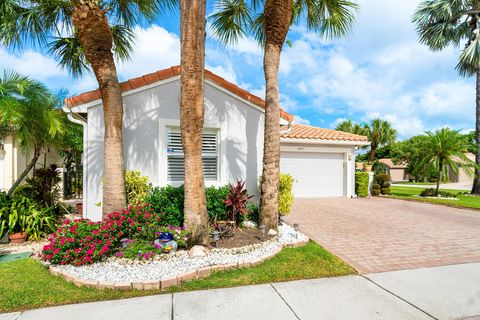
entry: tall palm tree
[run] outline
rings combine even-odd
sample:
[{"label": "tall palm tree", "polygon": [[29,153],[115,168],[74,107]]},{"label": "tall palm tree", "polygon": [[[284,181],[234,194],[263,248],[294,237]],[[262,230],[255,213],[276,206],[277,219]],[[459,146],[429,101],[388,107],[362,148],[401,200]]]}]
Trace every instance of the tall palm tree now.
[{"label": "tall palm tree", "polygon": [[313,30],[326,37],[332,38],[345,35],[350,29],[354,20],[354,15],[353,11],[357,8],[356,4],[347,0],[313,0],[309,1],[299,0],[254,0],[250,1],[238,0],[221,0],[218,4],[218,10],[212,17],[212,24],[215,33],[224,44],[234,42],[240,37],[251,33],[264,47],[264,73],[266,85],[265,98],[265,117],[263,167],[261,183],[261,200],[260,205],[261,221],[267,228],[276,230],[278,225],[278,200],[280,149],[280,116],[278,74],[281,52],[290,27],[294,23],[300,22],[304,18],[309,29]]},{"label": "tall palm tree", "polygon": [[368,158],[369,162],[374,162],[375,158],[375,153],[378,147],[385,145],[389,145],[395,142],[396,137],[397,133],[395,129],[394,130],[389,122],[384,120],[378,119],[374,119],[369,123],[364,124],[364,133],[368,138],[370,142],[370,150],[368,154]]},{"label": "tall palm tree", "polygon": [[438,175],[436,187],[436,194],[438,194],[439,186],[443,178],[447,176],[449,167],[456,174],[461,167],[468,175],[473,175],[477,166],[475,162],[470,159],[465,155],[470,145],[467,138],[458,131],[447,128],[443,128],[434,132],[427,131],[425,139],[423,139],[420,147],[422,151],[418,153],[418,158],[413,169],[414,174],[433,171]]},{"label": "tall palm tree", "polygon": [[51,54],[58,59],[60,65],[68,70],[75,76],[80,76],[85,69],[92,68],[98,83],[103,103],[104,121],[104,159],[103,214],[105,215],[112,211],[119,211],[126,205],[122,129],[123,102],[116,69],[114,53],[118,59],[127,60],[132,49],[134,35],[130,27],[144,21],[151,21],[160,10],[170,8],[177,0],[59,0],[55,1],[37,0],[1,0],[0,5],[0,44],[13,49],[21,48],[26,43],[42,48],[47,46]]},{"label": "tall palm tree", "polygon": [[202,157],[202,135],[204,120],[204,75],[205,53],[206,0],[180,0],[181,49],[181,72],[180,119],[182,143],[184,154],[185,175],[184,184],[184,192],[185,196],[184,205],[185,224],[192,233],[192,243],[206,245],[208,240],[208,217],[204,184]]},{"label": "tall palm tree", "polygon": [[[480,7],[478,1],[462,0],[453,1],[449,0],[427,0],[420,3],[413,17],[413,22],[416,24],[421,43],[426,44],[431,51],[439,51],[451,45],[457,47],[464,44],[464,49],[460,55],[456,68],[460,74],[465,77],[476,76],[476,163],[480,165],[480,35]],[[480,194],[480,166],[477,165],[472,191],[473,194]]]},{"label": "tall palm tree", "polygon": [[350,120],[345,120],[339,123],[338,123],[335,129],[335,130],[340,131],[352,133],[362,135],[366,135],[366,131],[364,127],[358,123],[354,122]]},{"label": "tall palm tree", "polygon": [[32,158],[23,171],[17,178],[7,193],[12,194],[13,192],[33,168],[40,157],[41,151],[49,145],[53,143],[59,134],[63,134],[64,130],[62,115],[60,111],[54,108],[56,100],[53,94],[45,87],[42,84],[27,77],[14,72],[4,72],[3,76],[0,80],[0,122],[9,127],[9,134],[14,134],[18,140],[21,147],[26,151],[33,151]]}]

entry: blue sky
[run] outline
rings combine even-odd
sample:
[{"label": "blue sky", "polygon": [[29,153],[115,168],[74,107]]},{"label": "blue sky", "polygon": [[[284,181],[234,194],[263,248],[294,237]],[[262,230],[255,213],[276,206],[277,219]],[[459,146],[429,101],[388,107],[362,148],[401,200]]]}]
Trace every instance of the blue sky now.
[{"label": "blue sky", "polygon": [[[345,38],[327,41],[310,32],[302,25],[292,27],[288,37],[293,43],[292,47],[285,47],[282,56],[279,78],[282,106],[296,117],[296,122],[331,128],[344,119],[351,119],[360,123],[378,117],[389,120],[398,131],[401,139],[429,130],[447,126],[467,131],[474,127],[475,94],[474,80],[461,78],[454,69],[460,49],[451,47],[442,52],[430,52],[418,42],[411,17],[419,1],[407,0],[359,0],[360,8],[353,31]],[[179,24],[178,13],[173,13],[159,18],[156,25],[135,29],[137,36],[136,49],[130,62],[117,64],[121,80],[179,64]],[[211,35],[207,38],[206,63],[208,69],[261,97],[264,97],[264,82],[262,66],[262,52],[252,39],[246,38],[227,48],[220,45]],[[54,88],[68,88],[73,94],[96,88],[96,82],[91,74],[79,79],[73,79],[64,71],[58,68],[54,59],[39,52],[28,50],[14,54],[0,48],[0,69],[13,69],[37,79]]]}]

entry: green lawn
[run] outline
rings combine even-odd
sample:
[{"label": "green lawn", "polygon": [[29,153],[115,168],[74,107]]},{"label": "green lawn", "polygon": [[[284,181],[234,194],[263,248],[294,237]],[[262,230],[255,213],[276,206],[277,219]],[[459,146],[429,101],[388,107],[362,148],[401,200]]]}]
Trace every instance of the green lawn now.
[{"label": "green lawn", "polygon": [[[56,305],[94,301],[116,299],[155,294],[161,293],[157,291],[115,291],[107,290],[103,291],[87,288],[80,288],[57,277],[50,275],[45,267],[33,259],[24,259],[11,262],[0,264],[0,312],[7,312],[37,308]],[[306,245],[298,248],[285,248],[276,256],[257,267],[217,272],[204,279],[189,281],[177,287],[169,288],[168,292],[172,292],[235,286],[310,278],[327,277],[354,274],[355,270],[315,243],[311,241]]]},{"label": "green lawn", "polygon": [[416,182],[404,181],[400,181],[398,182],[394,182],[394,184],[398,184],[411,185],[435,185],[435,183],[433,182]]},{"label": "green lawn", "polygon": [[[480,197],[475,197],[464,195],[457,195],[458,200],[441,199],[427,198],[420,197],[418,196],[424,188],[407,187],[393,186],[391,188],[391,197],[403,199],[407,199],[424,202],[446,205],[450,206],[471,208],[480,209]],[[450,191],[448,192],[458,193],[463,192],[458,190],[442,189],[440,190]]]}]

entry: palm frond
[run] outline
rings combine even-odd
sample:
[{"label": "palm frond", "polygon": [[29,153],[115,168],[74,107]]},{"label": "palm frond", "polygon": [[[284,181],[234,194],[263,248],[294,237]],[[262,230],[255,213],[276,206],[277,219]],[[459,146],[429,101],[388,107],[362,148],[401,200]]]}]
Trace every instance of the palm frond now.
[{"label": "palm frond", "polygon": [[111,26],[113,45],[113,49],[115,56],[118,60],[124,61],[128,61],[130,59],[130,55],[133,51],[133,46],[135,42],[136,38],[135,34],[129,27],[122,25],[115,25]]},{"label": "palm frond", "polygon": [[75,34],[69,37],[57,37],[49,43],[48,48],[49,52],[52,56],[56,58],[59,64],[63,69],[67,70],[75,77],[81,77],[87,69],[89,71],[89,66],[84,53],[78,37]]},{"label": "palm frond", "polygon": [[459,61],[456,68],[460,74],[465,77],[475,75],[478,70],[480,70],[480,38],[478,32],[476,37],[462,52],[459,58]]},{"label": "palm frond", "polygon": [[253,23],[252,11],[248,4],[243,0],[219,0],[216,5],[216,12],[208,18],[211,20],[214,36],[218,38],[221,43],[226,44],[233,44],[246,34],[249,30]]}]

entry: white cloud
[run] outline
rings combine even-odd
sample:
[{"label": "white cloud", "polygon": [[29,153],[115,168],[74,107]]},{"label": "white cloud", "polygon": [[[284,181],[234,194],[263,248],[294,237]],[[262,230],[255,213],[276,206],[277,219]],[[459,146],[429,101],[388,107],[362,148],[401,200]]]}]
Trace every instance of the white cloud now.
[{"label": "white cloud", "polygon": [[309,125],[311,124],[310,120],[303,118],[297,115],[294,115],[294,123],[299,124]]}]

